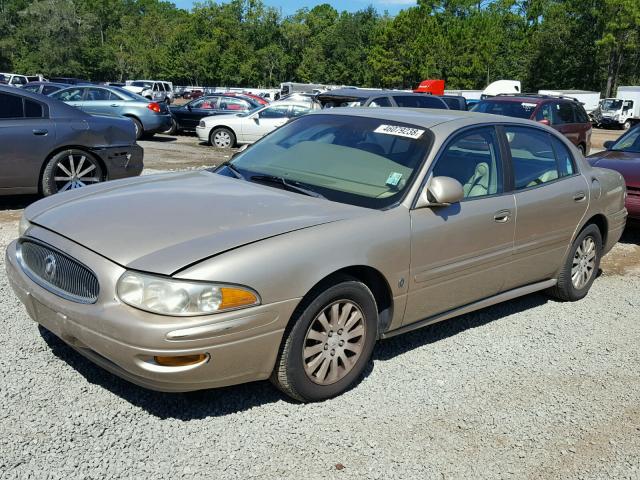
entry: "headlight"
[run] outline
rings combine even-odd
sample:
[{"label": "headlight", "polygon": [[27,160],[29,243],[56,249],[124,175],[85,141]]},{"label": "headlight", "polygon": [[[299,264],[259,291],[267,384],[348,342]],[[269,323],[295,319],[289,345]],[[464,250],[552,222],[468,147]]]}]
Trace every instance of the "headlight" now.
[{"label": "headlight", "polygon": [[118,281],[117,288],[118,297],[125,303],[139,309],[163,315],[182,316],[192,316],[205,315],[252,306],[259,305],[260,301],[257,294],[248,288],[229,285],[185,281],[134,272],[125,272]]},{"label": "headlight", "polygon": [[204,121],[205,120],[201,120],[199,123],[199,127],[204,128],[206,127],[206,125]]},{"label": "headlight", "polygon": [[28,228],[31,226],[30,222],[28,221],[24,215],[21,216],[19,223],[19,236],[23,236]]}]

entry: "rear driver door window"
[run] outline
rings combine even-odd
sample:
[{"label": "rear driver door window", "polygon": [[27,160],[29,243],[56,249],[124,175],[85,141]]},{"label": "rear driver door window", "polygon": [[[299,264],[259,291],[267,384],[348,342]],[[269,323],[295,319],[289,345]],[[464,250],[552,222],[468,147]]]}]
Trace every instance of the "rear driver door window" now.
[{"label": "rear driver door window", "polygon": [[556,158],[551,142],[551,136],[547,133],[540,130],[523,127],[506,126],[505,133],[512,160],[512,164],[514,175],[514,190],[521,190],[537,186],[558,179],[560,175]]}]

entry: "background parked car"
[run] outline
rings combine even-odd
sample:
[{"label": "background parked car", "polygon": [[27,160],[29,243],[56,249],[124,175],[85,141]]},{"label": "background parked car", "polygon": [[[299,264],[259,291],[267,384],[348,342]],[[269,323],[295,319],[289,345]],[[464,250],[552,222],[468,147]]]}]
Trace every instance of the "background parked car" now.
[{"label": "background parked car", "polygon": [[21,87],[25,85],[29,82],[26,76],[10,73],[0,73],[4,77],[4,81],[10,86],[17,87]]},{"label": "background parked car", "polygon": [[284,101],[272,103],[257,110],[252,110],[233,115],[220,115],[203,118],[195,129],[200,140],[218,148],[230,148],[236,145],[253,143],[272,131],[286,123],[293,118],[301,116],[321,108],[318,103],[311,105],[305,102],[293,102]]},{"label": "background parked car", "polygon": [[171,129],[166,132],[169,134],[175,134],[181,131],[194,131],[202,118],[215,115],[225,115],[231,113],[240,113],[256,109],[262,106],[250,97],[245,97],[237,95],[229,95],[225,94],[221,94],[201,97],[181,106],[171,106],[170,110],[173,117]]},{"label": "background parked car", "polygon": [[66,84],[70,85],[87,84],[91,84],[93,83],[86,80],[74,77],[53,77],[49,79],[50,82]]},{"label": "background parked car", "polygon": [[204,91],[200,89],[187,89],[183,94],[183,98],[186,99],[195,99],[200,97],[204,95]]},{"label": "background parked car", "polygon": [[533,120],[552,127],[564,135],[586,155],[590,152],[592,127],[589,117],[581,104],[572,98],[543,95],[524,95],[500,95],[482,100],[471,110],[477,112],[488,113]]},{"label": "background parked car", "polygon": [[153,102],[131,92],[117,87],[95,86],[73,86],[51,94],[51,97],[61,100],[90,114],[97,115],[120,116],[127,117],[133,121],[138,139],[145,135],[149,136],[159,132],[165,131],[171,127],[172,119],[168,106],[164,103]]},{"label": "background parked car", "polygon": [[447,105],[451,110],[457,110],[464,111],[468,110],[467,101],[464,96],[454,95],[439,95],[438,98],[442,99]]},{"label": "background parked car", "polygon": [[357,89],[353,88],[344,88],[324,92],[317,95],[318,100],[324,108],[352,106],[371,107],[398,107],[421,108],[449,109],[446,103],[440,98],[436,96],[420,94],[409,92],[389,90]]},{"label": "background parked car", "polygon": [[608,141],[604,144],[606,151],[591,155],[586,159],[594,166],[608,168],[618,171],[624,177],[627,190],[626,207],[630,217],[640,221],[640,124],[627,131],[617,141]]},{"label": "background parked car", "polygon": [[0,193],[5,194],[41,193],[46,195],[108,180],[139,175],[143,166],[143,150],[136,144],[135,131],[130,121],[120,118],[94,117],[55,99],[26,91],[0,85],[0,181]]},{"label": "background parked car", "polygon": [[44,95],[48,95],[55,92],[70,86],[68,84],[64,84],[49,82],[43,82],[37,81],[35,82],[30,82],[25,85],[23,89],[34,93],[38,93]]},{"label": "background parked car", "polygon": [[169,103],[171,102],[171,98],[170,94],[172,89],[165,87],[165,82],[153,80],[137,80],[129,83],[123,88],[125,89],[153,101],[160,102]]}]

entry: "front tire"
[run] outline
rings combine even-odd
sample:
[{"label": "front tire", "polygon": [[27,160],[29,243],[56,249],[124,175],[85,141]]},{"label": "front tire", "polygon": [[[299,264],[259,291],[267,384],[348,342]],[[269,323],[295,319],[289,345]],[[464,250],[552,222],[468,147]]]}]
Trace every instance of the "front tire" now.
[{"label": "front tire", "polygon": [[236,143],[236,138],[234,134],[229,128],[220,127],[213,130],[210,135],[210,144],[217,148],[222,148],[226,149],[234,147]]},{"label": "front tire", "polygon": [[632,127],[632,123],[631,120],[628,120],[624,122],[623,127],[624,130],[628,130]]},{"label": "front tire", "polygon": [[568,255],[564,265],[558,277],[558,283],[550,291],[551,295],[563,301],[578,301],[586,296],[597,275],[602,253],[602,237],[598,226],[591,224],[583,229],[574,241]]},{"label": "front tire", "polygon": [[377,338],[377,329],[378,319],[375,299],[366,285],[349,277],[343,277],[340,282],[318,293],[309,301],[301,305],[294,314],[291,325],[287,330],[271,379],[279,389],[294,399],[304,402],[312,402],[325,400],[343,393],[358,380],[369,361]]},{"label": "front tire", "polygon": [[41,183],[41,190],[44,196],[48,196],[56,193],[79,188],[104,181],[104,175],[101,167],[98,161],[88,153],[78,149],[72,149],[63,151],[57,154],[48,161],[43,172]]}]

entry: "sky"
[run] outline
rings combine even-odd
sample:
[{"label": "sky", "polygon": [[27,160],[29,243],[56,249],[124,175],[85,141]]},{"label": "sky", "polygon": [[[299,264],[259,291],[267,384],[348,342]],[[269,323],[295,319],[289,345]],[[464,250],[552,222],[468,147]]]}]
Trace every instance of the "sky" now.
[{"label": "sky", "polygon": [[[372,4],[380,13],[387,11],[392,15],[396,15],[401,9],[416,5],[416,0],[263,0],[265,4],[281,9],[283,15],[288,15],[303,7],[311,8],[319,4],[328,3],[339,11],[345,10],[352,11],[360,10]],[[194,0],[172,0],[178,7],[189,9],[193,4]]]}]

